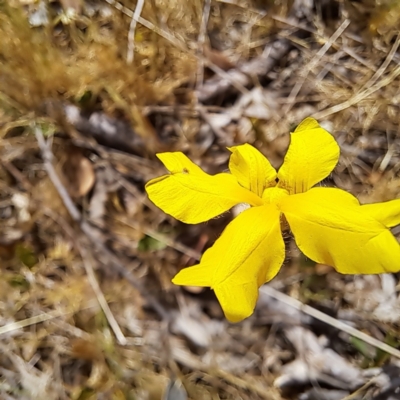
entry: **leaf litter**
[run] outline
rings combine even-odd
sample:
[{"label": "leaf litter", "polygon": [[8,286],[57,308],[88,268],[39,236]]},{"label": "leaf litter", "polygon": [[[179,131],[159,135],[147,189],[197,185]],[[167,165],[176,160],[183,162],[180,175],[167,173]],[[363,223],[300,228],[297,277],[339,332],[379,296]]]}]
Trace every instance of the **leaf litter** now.
[{"label": "leaf litter", "polygon": [[[277,166],[281,165],[289,140],[288,131],[309,114],[320,119],[339,141],[342,151],[339,165],[325,184],[334,182],[361,197],[364,202],[381,201],[400,197],[398,119],[400,85],[397,19],[400,12],[398,2],[365,0],[357,2],[271,1],[145,1],[142,10],[135,1],[114,2],[68,1],[16,1],[0,2],[0,68],[0,255],[2,274],[0,295],[1,373],[0,396],[9,399],[304,399],[394,399],[398,398],[400,363],[396,358],[289,305],[262,293],[254,316],[238,325],[227,324],[211,291],[175,288],[169,281],[179,269],[194,263],[198,254],[210,246],[232,216],[228,214],[200,226],[181,225],[155,208],[144,195],[144,183],[162,171],[153,154],[160,151],[183,151],[211,174],[227,169],[226,146],[248,142],[260,149]],[[345,277],[302,258],[289,242],[290,254],[283,270],[271,286],[393,347],[399,344],[399,314],[398,275]],[[56,188],[49,168],[51,164],[62,186]],[[39,129],[44,138],[41,146],[34,134]],[[137,25],[129,34],[135,9]]]}]

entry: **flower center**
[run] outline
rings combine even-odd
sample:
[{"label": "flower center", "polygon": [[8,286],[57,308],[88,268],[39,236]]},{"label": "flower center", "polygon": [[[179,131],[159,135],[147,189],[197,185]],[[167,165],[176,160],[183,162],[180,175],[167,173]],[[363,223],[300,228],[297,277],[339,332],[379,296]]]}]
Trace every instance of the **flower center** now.
[{"label": "flower center", "polygon": [[280,199],[289,195],[289,192],[285,189],[277,187],[271,187],[273,188],[268,188],[264,190],[262,197],[264,204],[268,204],[275,203],[279,202]]}]

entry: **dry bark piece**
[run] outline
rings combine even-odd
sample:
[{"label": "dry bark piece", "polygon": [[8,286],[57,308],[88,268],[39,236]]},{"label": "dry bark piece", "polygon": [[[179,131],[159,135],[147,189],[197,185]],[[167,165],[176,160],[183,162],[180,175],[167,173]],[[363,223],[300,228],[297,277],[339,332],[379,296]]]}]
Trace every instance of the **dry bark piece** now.
[{"label": "dry bark piece", "polygon": [[[292,47],[290,41],[278,37],[275,41],[266,45],[261,55],[230,70],[223,74],[220,73],[207,81],[197,90],[197,97],[200,102],[206,102],[217,96],[227,92],[235,86],[240,87],[247,87],[251,85],[255,82],[265,77],[284,56],[289,52]],[[288,22],[296,26],[302,18],[306,17],[312,13],[313,2],[309,0],[295,0],[289,13]]]},{"label": "dry bark piece", "polygon": [[106,204],[110,193],[116,191],[120,185],[118,180],[117,180],[113,170],[110,168],[104,167],[106,168],[96,168],[96,184],[94,188],[93,194],[90,201],[89,210],[89,217],[90,221],[98,226],[103,226],[104,222],[103,220],[105,215],[106,209]]},{"label": "dry bark piece", "polygon": [[38,5],[36,10],[30,13],[29,16],[29,22],[32,27],[34,27],[47,26],[49,22],[49,16],[48,14],[47,5],[45,1],[41,1]]},{"label": "dry bark piece", "polygon": [[331,349],[326,347],[326,343],[322,343],[321,338],[317,338],[314,333],[300,326],[295,326],[285,330],[285,334],[288,339],[295,348],[298,355],[298,358],[282,367],[282,375],[275,380],[274,385],[279,388],[283,388],[316,382],[327,384],[335,388],[343,390],[353,390],[362,385],[366,381],[360,369],[352,365],[340,355]]},{"label": "dry bark piece", "polygon": [[143,154],[145,146],[141,137],[135,133],[128,122],[123,121],[119,119],[112,118],[101,112],[94,112],[90,114],[85,114],[77,107],[73,105],[65,105],[64,110],[65,116],[68,122],[76,129],[84,135],[91,136],[99,143],[112,148],[135,154]]},{"label": "dry bark piece", "polygon": [[181,382],[177,379],[170,381],[167,387],[163,397],[163,400],[187,400],[187,393]]},{"label": "dry bark piece", "polygon": [[383,274],[378,276],[374,275],[355,276],[353,280],[347,284],[344,293],[344,298],[357,309],[356,311],[364,313],[374,320],[389,323],[396,323],[400,321],[400,296],[398,296],[396,288],[396,280],[392,274]]},{"label": "dry bark piece", "polygon": [[175,333],[183,335],[193,343],[202,348],[207,348],[210,344],[212,339],[209,331],[207,330],[205,324],[183,313],[180,313],[174,320],[170,329]]},{"label": "dry bark piece", "polygon": [[247,93],[242,95],[235,104],[234,106],[229,109],[227,115],[230,115],[232,119],[238,120],[243,116],[250,118],[254,118],[268,121],[277,110],[276,95],[270,93],[266,90],[258,86]]},{"label": "dry bark piece", "polygon": [[381,374],[373,378],[375,385],[379,387],[380,393],[375,395],[372,400],[399,400],[400,376],[400,368],[392,365],[387,365],[382,368]]},{"label": "dry bark piece", "polygon": [[269,45],[265,48],[261,56],[257,57],[237,68],[229,70],[226,77],[222,77],[217,75],[205,82],[197,91],[197,97],[200,102],[206,102],[215,96],[223,94],[232,88],[232,82],[235,82],[242,86],[248,86],[252,81],[252,77],[255,76],[259,78],[266,75],[276,64],[290,49],[290,43],[285,39],[280,39]]}]

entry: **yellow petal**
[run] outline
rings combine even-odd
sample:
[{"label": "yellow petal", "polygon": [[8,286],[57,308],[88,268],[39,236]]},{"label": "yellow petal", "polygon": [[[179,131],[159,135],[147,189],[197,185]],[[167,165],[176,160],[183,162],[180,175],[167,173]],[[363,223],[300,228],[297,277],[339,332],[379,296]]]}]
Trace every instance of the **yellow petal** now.
[{"label": "yellow petal", "polygon": [[368,204],[362,205],[361,210],[368,215],[372,216],[383,224],[387,227],[393,227],[400,224],[400,199],[395,199],[395,200],[379,203]]},{"label": "yellow petal", "polygon": [[242,145],[229,148],[232,153],[229,162],[229,168],[231,172],[242,186],[252,191],[261,197],[265,188],[271,187],[276,185],[276,181],[277,173],[265,156],[255,148],[249,144],[244,144]]},{"label": "yellow petal", "polygon": [[172,153],[163,153],[157,155],[171,173],[154,179],[146,183],[146,190],[151,201],[165,212],[183,222],[193,224],[206,221],[227,211],[236,204],[247,203],[254,206],[263,204],[261,198],[250,191],[240,186],[233,175],[224,173],[213,176],[207,174],[182,153],[176,152]]},{"label": "yellow petal", "polygon": [[283,164],[278,172],[279,186],[288,190],[290,194],[301,193],[306,191],[329,175],[337,164],[340,151],[339,147],[333,136],[321,127],[315,119],[311,118],[306,118],[296,129],[291,135],[291,141]]},{"label": "yellow petal", "polygon": [[348,274],[372,274],[400,271],[400,246],[396,239],[384,225],[364,212],[357,199],[348,193],[339,189],[318,187],[310,190],[306,193],[285,197],[280,200],[279,207],[284,214],[294,235],[297,245],[304,254],[314,261],[333,266],[338,272]]},{"label": "yellow petal", "polygon": [[290,196],[287,190],[282,188],[277,187],[273,187],[271,188],[267,188],[264,192],[262,196],[262,198],[264,202],[264,204],[279,203],[280,199],[286,196]]},{"label": "yellow petal", "polygon": [[258,297],[258,289],[261,285],[270,280],[277,274],[284,260],[285,248],[280,228],[280,213],[275,204],[251,208],[243,212],[229,224],[221,236],[212,247],[205,252],[199,265],[185,269],[178,273],[172,282],[179,285],[209,286],[214,290],[227,319],[232,322],[238,322],[252,314]]}]

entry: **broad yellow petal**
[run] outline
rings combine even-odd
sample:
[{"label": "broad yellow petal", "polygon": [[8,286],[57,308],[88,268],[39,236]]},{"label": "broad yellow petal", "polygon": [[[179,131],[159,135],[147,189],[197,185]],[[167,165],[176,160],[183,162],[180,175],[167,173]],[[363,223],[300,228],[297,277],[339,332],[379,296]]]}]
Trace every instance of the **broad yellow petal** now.
[{"label": "broad yellow petal", "polygon": [[154,179],[146,183],[146,190],[151,201],[165,212],[183,222],[193,224],[203,222],[215,217],[225,212],[235,205],[241,203],[247,203],[253,206],[261,205],[262,201],[260,197],[239,185],[235,177],[231,174],[223,173],[212,176],[203,171],[181,152],[163,153],[157,155],[171,173]]},{"label": "broad yellow petal", "polygon": [[372,274],[400,271],[400,246],[395,238],[383,224],[364,212],[357,199],[350,194],[340,189],[318,187],[310,190],[306,193],[285,197],[280,200],[279,207],[284,214],[294,235],[297,245],[304,254],[314,261],[333,266],[338,272],[348,274]]},{"label": "broad yellow petal", "polygon": [[233,322],[238,322],[252,314],[258,297],[258,289],[261,285],[270,280],[277,274],[284,260],[285,248],[280,228],[280,213],[275,204],[251,208],[243,212],[230,223],[215,244],[205,252],[199,265],[185,269],[178,273],[172,282],[179,285],[209,286],[214,290],[227,319]]},{"label": "broad yellow petal", "polygon": [[301,193],[306,191],[329,175],[337,164],[339,157],[340,150],[338,145],[333,136],[321,127],[315,119],[311,118],[306,118],[296,129],[291,135],[291,141],[283,164],[278,172],[279,186],[288,190],[290,194]]},{"label": "broad yellow petal", "polygon": [[249,144],[244,144],[242,145],[229,148],[232,153],[229,162],[229,168],[231,172],[242,186],[252,191],[261,197],[265,188],[268,188],[276,185],[276,181],[277,173],[268,160],[261,152]]},{"label": "broad yellow petal", "polygon": [[362,205],[361,210],[368,215],[373,217],[379,221],[387,227],[393,227],[400,224],[400,199],[396,199],[390,201],[379,203],[368,204]]}]

